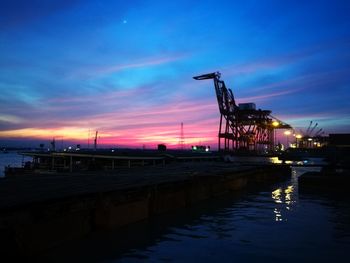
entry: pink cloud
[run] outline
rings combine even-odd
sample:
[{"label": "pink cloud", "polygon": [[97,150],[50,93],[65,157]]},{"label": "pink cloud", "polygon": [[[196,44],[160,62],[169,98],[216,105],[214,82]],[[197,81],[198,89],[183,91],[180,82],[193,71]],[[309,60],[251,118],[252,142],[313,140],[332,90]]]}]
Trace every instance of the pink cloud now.
[{"label": "pink cloud", "polygon": [[[67,139],[80,141],[86,145],[88,136],[90,129],[90,137],[93,137],[93,132],[98,129],[100,136],[100,143],[105,144],[122,145],[136,147],[144,144],[152,147],[160,143],[165,143],[170,147],[177,147],[180,131],[180,123],[183,122],[185,129],[185,139],[188,144],[197,144],[200,142],[214,146],[216,142],[218,114],[218,109],[214,99],[209,101],[204,101],[200,104],[194,101],[175,101],[162,105],[137,105],[121,111],[116,110],[105,113],[95,114],[77,119],[56,120],[52,122],[39,123],[39,122],[31,124],[37,128],[31,130],[32,137],[40,138],[52,139],[50,134]],[[11,133],[21,136],[21,131],[14,131]]]}]

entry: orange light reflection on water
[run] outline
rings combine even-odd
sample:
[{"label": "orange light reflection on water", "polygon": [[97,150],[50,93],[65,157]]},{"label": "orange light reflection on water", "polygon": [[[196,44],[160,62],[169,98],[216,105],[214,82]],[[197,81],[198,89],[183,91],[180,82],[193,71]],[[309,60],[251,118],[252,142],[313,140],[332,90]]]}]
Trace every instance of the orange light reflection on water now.
[{"label": "orange light reflection on water", "polygon": [[286,189],[279,188],[273,191],[272,190],[271,196],[275,203],[278,204],[274,209],[275,219],[275,221],[287,221],[287,218],[283,217],[282,210],[284,207],[287,211],[291,209],[291,205],[296,201],[293,200],[294,186],[290,185],[285,188]]}]

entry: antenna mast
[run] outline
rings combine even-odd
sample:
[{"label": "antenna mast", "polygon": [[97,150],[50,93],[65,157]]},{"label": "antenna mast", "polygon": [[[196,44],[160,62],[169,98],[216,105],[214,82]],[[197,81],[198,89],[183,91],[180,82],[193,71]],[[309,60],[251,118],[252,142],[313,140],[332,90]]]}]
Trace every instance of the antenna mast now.
[{"label": "antenna mast", "polygon": [[89,150],[90,144],[90,128],[88,131],[88,135],[87,142],[88,146],[87,146]]},{"label": "antenna mast", "polygon": [[181,122],[180,138],[179,139],[179,148],[182,150],[184,150],[184,144],[185,142],[184,135],[183,122]]},{"label": "antenna mast", "polygon": [[94,151],[96,151],[97,147],[97,139],[98,131],[96,131],[94,141]]}]

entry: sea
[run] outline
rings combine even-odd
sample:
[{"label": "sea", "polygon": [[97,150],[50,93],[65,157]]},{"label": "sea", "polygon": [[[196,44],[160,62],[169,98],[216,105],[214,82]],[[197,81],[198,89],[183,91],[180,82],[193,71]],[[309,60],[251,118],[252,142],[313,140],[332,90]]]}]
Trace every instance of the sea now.
[{"label": "sea", "polygon": [[6,152],[0,152],[0,178],[5,176],[4,175],[5,166],[18,167],[22,167],[23,164],[28,161],[32,161],[32,158],[27,156],[23,156],[17,153],[19,152],[16,151],[10,151]]},{"label": "sea", "polygon": [[[119,229],[115,231],[103,232],[96,232],[83,240],[67,242],[63,245],[50,250],[36,257],[34,262],[109,262],[113,263],[122,262],[206,262],[319,262],[348,262],[350,247],[350,194],[326,191],[305,193],[298,190],[298,177],[305,172],[320,170],[320,167],[307,167],[299,166],[292,169],[291,177],[279,183],[253,186],[236,193],[209,200],[190,208],[182,209]],[[0,155],[1,165],[16,164],[22,164],[22,157],[14,153]]]}]

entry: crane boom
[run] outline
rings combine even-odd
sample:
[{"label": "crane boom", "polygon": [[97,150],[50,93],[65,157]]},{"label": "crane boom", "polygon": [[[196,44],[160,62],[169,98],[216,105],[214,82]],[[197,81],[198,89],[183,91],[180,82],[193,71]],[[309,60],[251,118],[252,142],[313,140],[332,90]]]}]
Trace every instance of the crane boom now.
[{"label": "crane boom", "polygon": [[313,121],[311,120],[309,125],[306,131],[306,133],[307,135],[311,127]]},{"label": "crane boom", "polygon": [[255,110],[255,103],[245,103],[237,105],[233,93],[231,89],[227,88],[224,81],[220,79],[222,75],[218,72],[215,72],[192,77],[196,80],[204,80],[213,79],[216,95],[220,113],[220,121],[218,139],[218,147],[221,151],[221,140],[224,140],[224,150],[227,151],[233,150],[234,151],[240,150],[257,151],[260,147],[263,152],[266,148],[273,149],[274,141],[273,130],[281,128],[291,128],[289,125],[275,118],[270,115],[271,111],[267,110]]}]

